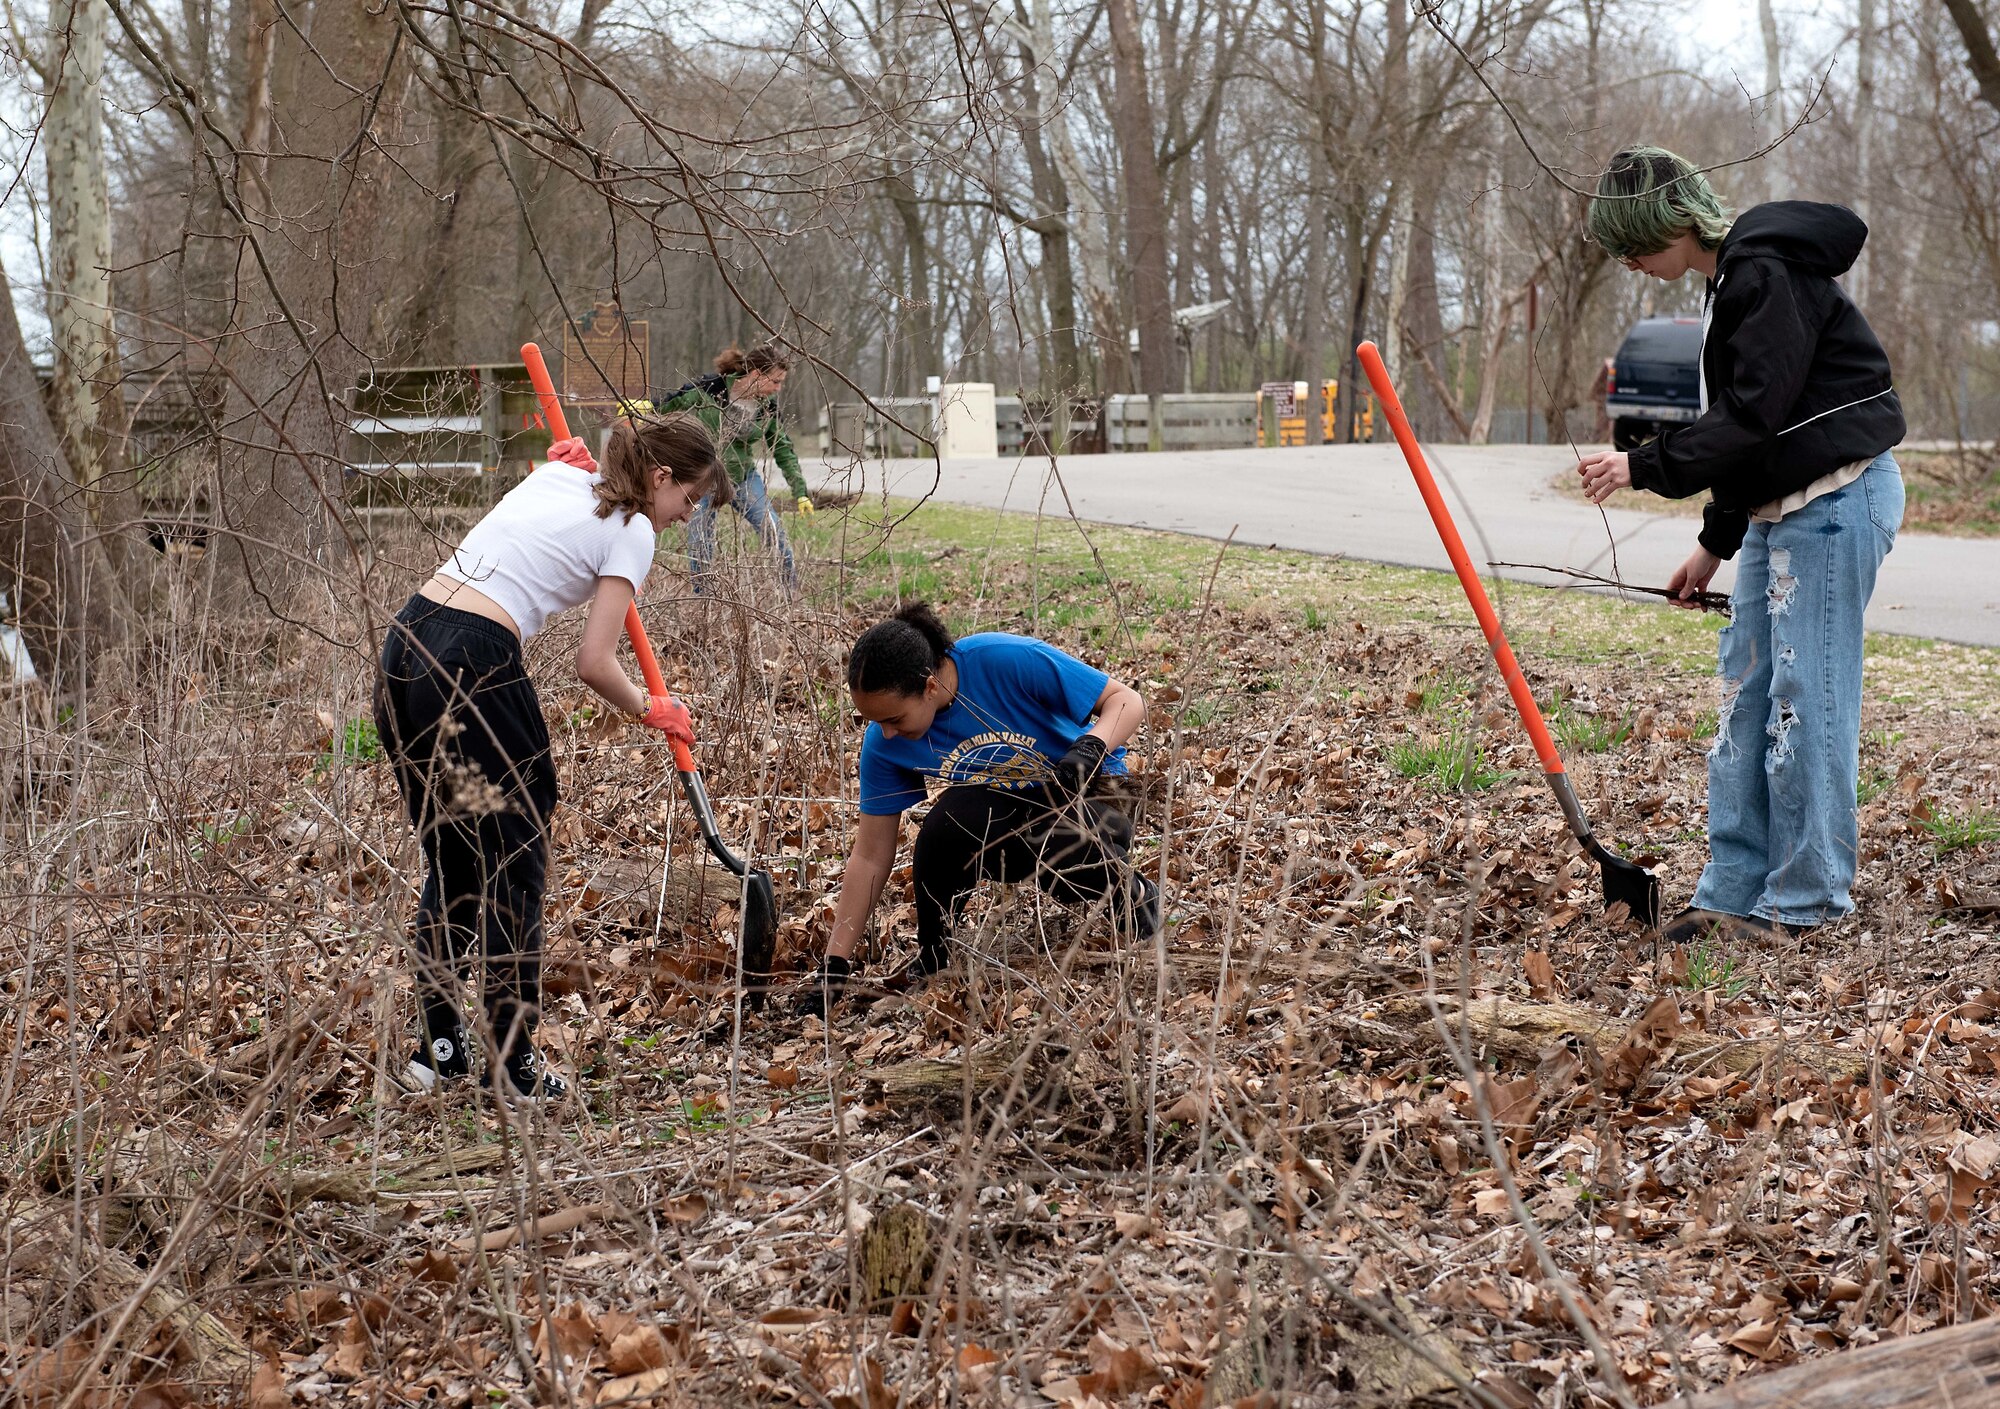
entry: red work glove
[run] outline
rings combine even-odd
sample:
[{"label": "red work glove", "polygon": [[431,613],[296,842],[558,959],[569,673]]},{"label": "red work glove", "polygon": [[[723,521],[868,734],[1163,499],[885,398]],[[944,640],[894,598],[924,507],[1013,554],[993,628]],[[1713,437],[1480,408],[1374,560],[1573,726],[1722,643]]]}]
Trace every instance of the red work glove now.
[{"label": "red work glove", "polygon": [[652,695],[648,697],[648,708],[640,721],[647,727],[660,731],[670,739],[692,749],[695,743],[691,715],[684,705],[672,696]]},{"label": "red work glove", "polygon": [[566,464],[589,473],[595,472],[598,468],[597,462],[590,454],[584,441],[580,438],[573,437],[555,442],[550,446],[550,459]]}]

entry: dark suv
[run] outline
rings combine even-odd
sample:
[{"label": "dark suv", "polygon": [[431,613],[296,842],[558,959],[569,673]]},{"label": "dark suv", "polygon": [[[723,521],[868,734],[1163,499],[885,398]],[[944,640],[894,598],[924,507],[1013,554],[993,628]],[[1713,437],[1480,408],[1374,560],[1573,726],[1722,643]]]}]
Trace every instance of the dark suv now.
[{"label": "dark suv", "polygon": [[1630,329],[1612,362],[1605,397],[1606,416],[1611,420],[1613,448],[1627,451],[1657,436],[1667,425],[1694,421],[1699,413],[1699,365],[1701,329],[1699,317],[1660,317],[1643,318]]}]

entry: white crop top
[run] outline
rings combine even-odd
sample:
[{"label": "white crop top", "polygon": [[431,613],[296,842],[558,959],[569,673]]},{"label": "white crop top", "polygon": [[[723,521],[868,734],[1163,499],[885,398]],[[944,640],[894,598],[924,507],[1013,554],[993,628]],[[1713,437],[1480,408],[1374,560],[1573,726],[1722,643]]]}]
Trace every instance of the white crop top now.
[{"label": "white crop top", "polygon": [[537,467],[472,528],[453,555],[437,568],[441,575],[472,586],[507,611],[525,639],[539,632],[549,616],[590,600],[599,576],[621,577],[631,582],[636,596],[655,556],[656,536],[650,519],[641,513],[626,521],[624,511],[615,508],[607,518],[596,517],[598,476],[555,461]]}]

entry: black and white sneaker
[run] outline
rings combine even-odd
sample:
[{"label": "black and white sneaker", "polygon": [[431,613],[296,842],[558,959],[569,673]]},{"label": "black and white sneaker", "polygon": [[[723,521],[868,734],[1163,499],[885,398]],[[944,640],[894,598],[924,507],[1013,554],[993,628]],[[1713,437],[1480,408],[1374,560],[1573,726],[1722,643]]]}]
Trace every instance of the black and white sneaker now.
[{"label": "black and white sneaker", "polygon": [[1135,942],[1142,943],[1151,941],[1160,933],[1163,923],[1161,895],[1156,883],[1136,874],[1131,877],[1132,884],[1128,900],[1131,918],[1131,928]]},{"label": "black and white sneaker", "polygon": [[535,1047],[524,1043],[514,1049],[501,1064],[487,1066],[486,1084],[503,1098],[545,1103],[557,1102],[569,1093],[569,1083],[550,1066]]},{"label": "black and white sneaker", "polygon": [[462,1079],[471,1073],[467,1036],[461,1028],[447,1032],[431,1036],[410,1058],[405,1073],[408,1080],[423,1092],[434,1092],[443,1082]]}]

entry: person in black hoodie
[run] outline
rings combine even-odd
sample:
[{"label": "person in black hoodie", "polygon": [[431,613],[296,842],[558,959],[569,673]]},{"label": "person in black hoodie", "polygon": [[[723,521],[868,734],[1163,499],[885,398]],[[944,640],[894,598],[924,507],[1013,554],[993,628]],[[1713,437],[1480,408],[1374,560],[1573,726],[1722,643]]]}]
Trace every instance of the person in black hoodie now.
[{"label": "person in black hoodie", "polygon": [[1592,236],[1629,269],[1671,282],[1693,271],[1705,276],[1699,417],[1628,453],[1602,452],[1582,458],[1578,470],[1593,502],[1627,486],[1678,499],[1708,493],[1697,548],[1668,584],[1685,602],[1707,586],[1725,559],[1737,558],[1731,617],[1719,640],[1723,706],[1709,760],[1709,858],[1690,905],[1664,927],[1668,938],[1679,943],[1714,933],[1761,938],[1799,931],[1850,912],[1858,842],[1856,806],[1865,608],[1902,519],[1904,490],[1892,449],[1904,437],[1905,421],[1886,356],[1866,320],[1835,280],[1852,266],[1868,234],[1862,219],[1844,207],[1799,200],[1752,207],[1732,223],[1705,177],[1682,157],[1655,147],[1633,147],[1617,152],[1601,177],[1587,217]]}]

